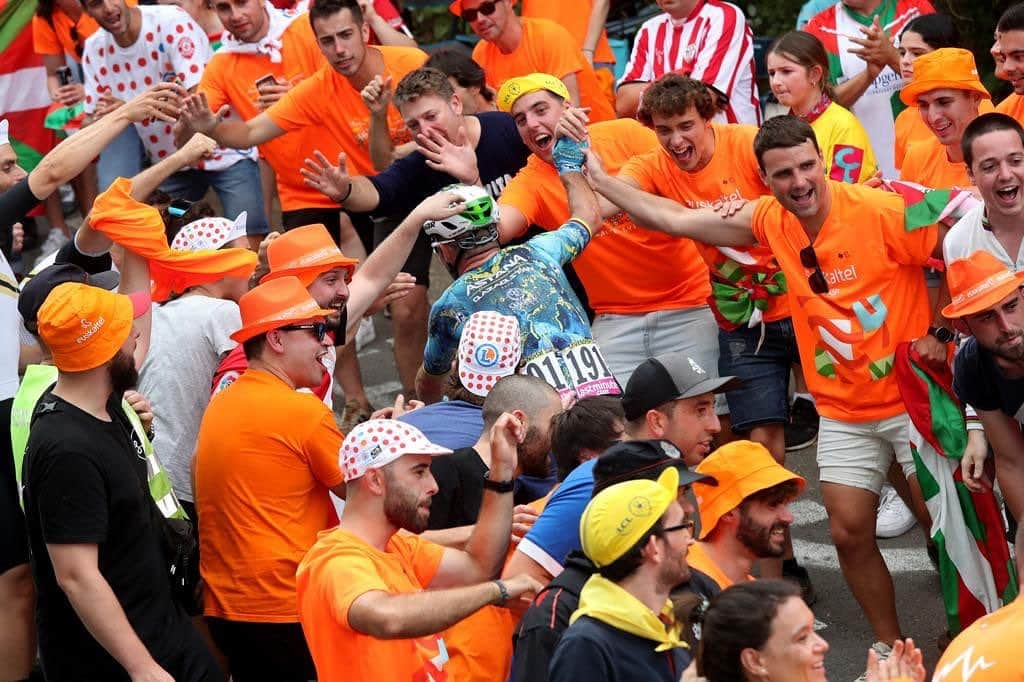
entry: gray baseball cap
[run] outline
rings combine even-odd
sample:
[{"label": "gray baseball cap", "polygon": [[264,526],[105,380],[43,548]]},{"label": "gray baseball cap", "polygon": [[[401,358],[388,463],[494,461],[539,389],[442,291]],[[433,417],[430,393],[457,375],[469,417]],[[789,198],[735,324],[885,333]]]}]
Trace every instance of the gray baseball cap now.
[{"label": "gray baseball cap", "polygon": [[630,421],[642,417],[647,411],[670,401],[694,397],[709,393],[723,393],[738,386],[742,381],[734,376],[717,377],[711,375],[694,360],[683,353],[673,353],[645,360],[635,369],[628,382],[622,397],[622,402],[626,419]]}]

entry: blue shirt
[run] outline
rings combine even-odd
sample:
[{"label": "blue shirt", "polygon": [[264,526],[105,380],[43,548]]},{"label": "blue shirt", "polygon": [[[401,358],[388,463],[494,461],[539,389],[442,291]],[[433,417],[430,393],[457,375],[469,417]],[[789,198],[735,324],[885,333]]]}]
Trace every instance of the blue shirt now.
[{"label": "blue shirt", "polygon": [[593,473],[597,458],[582,463],[569,474],[551,497],[543,511],[520,544],[519,549],[553,574],[558,574],[570,551],[582,549],[579,531],[579,523],[584,511],[592,496],[594,482]]},{"label": "blue shirt", "polygon": [[483,429],[482,408],[470,403],[456,400],[437,402],[402,415],[398,420],[409,424],[420,430],[431,442],[453,450],[471,447],[476,443]]}]

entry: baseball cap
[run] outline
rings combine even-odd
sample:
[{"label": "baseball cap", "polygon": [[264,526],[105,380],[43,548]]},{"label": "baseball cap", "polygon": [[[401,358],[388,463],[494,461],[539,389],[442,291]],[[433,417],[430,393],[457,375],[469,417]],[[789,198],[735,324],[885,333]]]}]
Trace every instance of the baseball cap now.
[{"label": "baseball cap", "polygon": [[172,249],[188,251],[215,250],[241,237],[246,236],[247,212],[243,210],[233,221],[222,217],[208,217],[193,221],[182,227],[175,236],[170,246]]},{"label": "baseball cap", "polygon": [[470,316],[463,328],[458,347],[458,373],[462,385],[474,395],[485,398],[498,380],[515,372],[520,360],[522,349],[519,319],[492,311],[477,311]]},{"label": "baseball cap", "polygon": [[951,299],[950,303],[943,308],[942,315],[950,319],[959,318],[983,311],[997,304],[1024,284],[1024,272],[1012,272],[990,252],[979,249],[966,258],[954,260],[948,264],[946,278]]},{"label": "baseball cap", "polygon": [[346,482],[359,478],[370,468],[380,468],[408,454],[437,455],[452,454],[453,450],[431,443],[420,430],[410,424],[390,419],[372,419],[355,426],[342,442],[339,451],[339,465],[344,474]]},{"label": "baseball cap", "polygon": [[522,96],[540,90],[546,90],[565,100],[570,100],[570,95],[567,88],[562,80],[550,74],[537,72],[509,79],[501,85],[497,95],[497,104],[499,109],[506,113],[510,112],[516,101]]},{"label": "baseball cap", "polygon": [[38,312],[51,292],[58,286],[65,283],[78,283],[87,284],[107,290],[114,290],[119,282],[118,273],[110,271],[91,274],[77,265],[69,263],[56,263],[41,270],[25,283],[18,298],[18,310],[26,324],[31,325],[37,322]]},{"label": "baseball cap", "polygon": [[677,499],[679,480],[679,470],[670,466],[662,472],[656,480],[632,480],[613,485],[597,494],[587,505],[580,520],[580,535],[583,552],[599,567],[607,566],[625,554],[659,520],[671,503]]},{"label": "baseball cap", "polygon": [[700,539],[704,539],[715,527],[722,516],[738,506],[749,496],[791,480],[797,483],[798,493],[803,491],[806,484],[805,479],[780,465],[763,444],[745,440],[731,442],[714,451],[696,467],[696,472],[713,476],[719,484],[714,487],[698,482],[693,485],[701,521]]},{"label": "baseball cap", "polygon": [[270,242],[266,252],[270,271],[260,281],[267,282],[281,277],[292,276],[298,277],[304,287],[309,287],[319,275],[336,267],[346,267],[349,271],[349,277],[354,272],[358,259],[346,257],[337,246],[324,225],[316,224],[292,229]]},{"label": "baseball cap", "polygon": [[315,318],[325,318],[333,312],[320,308],[297,277],[289,276],[263,283],[244,294],[239,301],[242,327],[231,335],[232,340],[241,343],[262,333],[294,323]]},{"label": "baseball cap", "polygon": [[979,79],[978,72],[973,54],[967,50],[959,48],[941,48],[914,59],[913,67],[913,78],[900,92],[900,100],[908,106],[916,105],[917,97],[924,93],[939,89],[952,89],[978,92],[985,100],[992,97]]},{"label": "baseball cap", "polygon": [[78,372],[97,368],[112,359],[130,335],[133,320],[149,312],[151,302],[147,292],[136,292],[130,295],[122,295],[80,282],[66,282],[54,287],[38,310],[37,319],[38,333],[51,352],[54,364],[61,371]]},{"label": "baseball cap", "polygon": [[699,396],[708,393],[722,393],[740,385],[740,380],[733,376],[718,377],[710,376],[696,361],[682,353],[672,353],[643,361],[633,372],[626,386],[622,400],[625,416],[628,421],[640,418],[649,410],[671,401]]},{"label": "baseball cap", "polygon": [[688,469],[679,449],[670,441],[661,439],[622,441],[613,445],[597,458],[593,471],[595,493],[620,482],[635,479],[656,479],[666,468],[675,468],[679,470],[678,485],[687,485],[699,480],[710,486],[718,485],[713,476],[693,472]]}]

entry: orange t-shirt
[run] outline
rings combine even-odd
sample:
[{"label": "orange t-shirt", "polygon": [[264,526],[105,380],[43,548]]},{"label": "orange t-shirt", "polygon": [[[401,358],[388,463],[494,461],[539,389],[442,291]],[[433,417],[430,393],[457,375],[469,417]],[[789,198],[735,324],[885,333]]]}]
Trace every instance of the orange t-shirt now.
[{"label": "orange t-shirt", "polygon": [[[922,119],[918,107],[914,105],[906,108],[898,115],[895,121],[895,136],[894,155],[896,168],[900,170],[910,146],[929,139],[934,139],[934,135]],[[979,114],[989,113],[997,110],[989,99],[982,99],[979,105]]]},{"label": "orange t-shirt", "polygon": [[1024,121],[1024,96],[1012,93],[995,106],[995,110],[1012,117],[1019,122]]},{"label": "orange t-shirt", "polygon": [[576,44],[576,39],[563,27],[548,19],[520,19],[522,26],[522,36],[519,46],[510,53],[504,54],[492,43],[482,40],[477,43],[472,54],[473,58],[485,71],[487,83],[496,90],[508,79],[536,72],[546,73],[561,79],[570,74],[576,74],[581,105],[592,108],[589,115],[591,121],[603,121],[615,119],[615,113],[612,104],[602,89],[593,70],[583,57]]},{"label": "orange t-shirt", "polygon": [[345,480],[337,462],[342,438],[331,411],[315,395],[294,390],[272,374],[250,367],[227,389],[212,398],[201,423],[195,457],[195,501],[200,521],[200,568],[205,585],[204,614],[236,621],[280,623],[297,622],[295,570],[321,531],[337,524],[337,516],[327,491]]},{"label": "orange t-shirt", "polygon": [[953,162],[949,160],[946,148],[929,130],[929,138],[917,141],[908,149],[900,171],[900,179],[917,183],[930,188],[947,189],[954,187],[968,188],[973,185],[964,162]]},{"label": "orange t-shirt", "polygon": [[[230,104],[243,120],[249,120],[261,113],[257,106],[258,93],[254,83],[263,76],[271,74],[294,85],[316,73],[325,64],[307,17],[303,15],[294,20],[281,36],[281,62],[273,63],[267,55],[217,51],[205,68],[199,89],[207,94],[211,110],[215,111],[225,104]],[[297,130],[269,141],[260,146],[261,153],[274,169],[282,210],[289,211],[306,208],[333,206],[332,202],[316,189],[306,186],[300,173],[305,158],[312,158],[314,149],[323,148],[323,137],[318,128],[311,126],[303,130]]]},{"label": "orange t-shirt", "polygon": [[[34,51],[40,55],[70,55],[80,63],[81,59],[79,50],[83,49],[86,39],[99,29],[99,25],[83,10],[77,22],[73,20],[59,8],[55,8],[49,21],[37,15],[33,16],[32,25]],[[73,39],[71,33],[73,26],[79,40]],[[127,4],[134,6],[138,2],[132,1]]]},{"label": "orange t-shirt", "polygon": [[854,422],[878,420],[897,415],[905,410],[892,370],[896,345],[925,335],[931,318],[922,270],[936,245],[938,234],[935,225],[907,232],[904,225],[905,204],[899,195],[857,185],[828,180],[828,187],[832,194],[831,211],[813,243],[818,262],[831,289],[825,295],[813,293],[807,277],[813,272],[802,265],[799,252],[811,243],[800,222],[773,197],[762,197],[755,208],[751,226],[756,240],[772,249],[787,279],[792,319],[805,378],[820,414],[833,419]]},{"label": "orange t-shirt", "polygon": [[383,640],[355,631],[348,622],[348,609],[358,597],[370,591],[382,591],[394,594],[421,592],[433,581],[445,549],[411,534],[398,533],[392,536],[384,553],[343,529],[338,528],[321,534],[298,566],[297,581],[299,616],[321,682],[425,682],[429,680],[459,679],[450,675],[445,633],[410,639]]},{"label": "orange t-shirt", "polygon": [[[522,0],[521,13],[522,17],[546,19],[564,27],[576,40],[577,47],[582,49],[587,34],[590,14],[595,0],[578,0],[574,2],[561,2],[549,0]],[[594,51],[593,63],[615,64],[616,59],[609,44],[606,31],[602,30]]]},{"label": "orange t-shirt", "polygon": [[[327,63],[315,73],[289,92],[266,112],[276,125],[287,132],[313,127],[320,135],[319,149],[329,159],[337,159],[339,153],[344,152],[347,157],[348,170],[351,176],[376,174],[370,157],[368,144],[370,115],[357,90]],[[384,58],[385,73],[396,84],[409,72],[421,67],[427,58],[427,54],[416,48],[378,46],[366,49],[380,51]],[[388,125],[391,138],[395,146],[409,142],[412,138],[396,108],[390,104],[388,115]],[[336,206],[324,196],[319,206]]]},{"label": "orange t-shirt", "polygon": [[[638,228],[625,213],[621,212],[605,220],[601,228],[573,264],[585,288],[592,308],[599,314],[638,314],[656,311],[699,307],[705,305],[711,290],[707,268],[692,240],[675,238],[659,232]],[[532,154],[526,165],[507,185],[500,198],[500,203],[519,210],[529,223],[550,231],[556,229],[569,220],[568,200],[555,168]],[[592,145],[603,161],[609,173],[615,175],[632,157],[660,148],[654,133],[632,119],[618,119],[590,125],[589,130]]]},{"label": "orange t-shirt", "polygon": [[[710,578],[723,590],[735,584],[720,568],[709,555],[704,548],[705,542],[696,542],[689,547],[686,562],[689,567],[700,571]],[[754,580],[753,576],[748,575],[747,580]]]},{"label": "orange t-shirt", "polygon": [[[710,208],[719,201],[738,199],[755,200],[770,192],[761,179],[753,149],[753,140],[758,128],[747,125],[726,125],[714,123],[715,151],[708,165],[696,172],[682,171],[669,154],[661,147],[633,158],[624,165],[619,174],[634,180],[644,191],[671,199],[690,208]],[[742,319],[737,318],[738,310],[748,309],[734,304],[739,287],[749,292],[766,307],[762,312],[763,319],[770,322],[790,317],[785,293],[772,294],[764,285],[785,292],[785,280],[771,251],[765,246],[743,247],[716,247],[696,242],[697,247],[708,266],[712,281],[712,293],[708,301],[723,329],[734,329],[738,324],[747,325],[749,313]]]},{"label": "orange t-shirt", "polygon": [[1024,680],[1024,668],[1020,656],[1020,644],[1024,634],[1024,598],[1018,597],[1014,601],[974,622],[954,639],[945,650],[935,668],[932,680],[936,682],[1011,682]]}]

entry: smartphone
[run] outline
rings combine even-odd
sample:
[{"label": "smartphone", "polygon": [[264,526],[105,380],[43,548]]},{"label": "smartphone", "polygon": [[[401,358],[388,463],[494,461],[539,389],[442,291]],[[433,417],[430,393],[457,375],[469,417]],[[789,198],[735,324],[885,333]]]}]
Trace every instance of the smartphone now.
[{"label": "smartphone", "polygon": [[255,85],[258,92],[262,92],[262,88],[269,85],[276,85],[277,83],[276,77],[272,74],[266,74],[255,81]]},{"label": "smartphone", "polygon": [[167,210],[170,215],[177,217],[182,217],[192,206],[193,202],[182,199],[175,199],[170,202]]},{"label": "smartphone", "polygon": [[57,68],[56,71],[56,75],[60,86],[67,86],[73,82],[73,76],[70,67],[65,65]]}]

